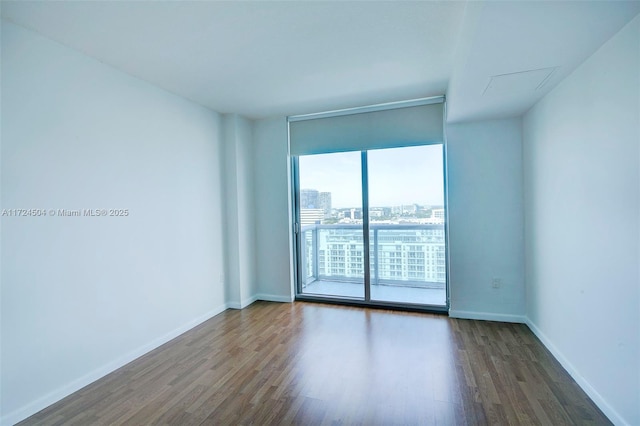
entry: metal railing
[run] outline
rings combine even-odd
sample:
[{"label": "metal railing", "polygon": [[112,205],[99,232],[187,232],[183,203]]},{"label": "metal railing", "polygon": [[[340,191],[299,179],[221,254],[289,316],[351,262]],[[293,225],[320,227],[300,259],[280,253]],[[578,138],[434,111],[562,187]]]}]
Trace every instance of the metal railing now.
[{"label": "metal railing", "polygon": [[[371,285],[407,286],[426,288],[444,288],[446,279],[445,247],[444,224],[379,224],[373,223],[369,225],[370,239],[370,253]],[[342,224],[328,225],[315,224],[302,226],[302,266],[303,286],[319,281],[356,282],[362,283],[364,272],[364,259],[363,230],[361,225]]]}]

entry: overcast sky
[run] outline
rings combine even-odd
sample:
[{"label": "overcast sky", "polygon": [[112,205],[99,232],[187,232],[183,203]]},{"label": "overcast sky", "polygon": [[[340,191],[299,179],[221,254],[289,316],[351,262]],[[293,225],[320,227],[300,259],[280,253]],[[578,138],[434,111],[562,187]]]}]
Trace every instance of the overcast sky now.
[{"label": "overcast sky", "polygon": [[[369,200],[371,208],[406,204],[435,205],[443,205],[443,165],[441,144],[428,146],[368,151],[369,183]],[[361,196],[360,152],[339,153],[303,156],[299,157],[300,189],[315,189],[322,192],[332,192],[332,208],[361,207]]]}]

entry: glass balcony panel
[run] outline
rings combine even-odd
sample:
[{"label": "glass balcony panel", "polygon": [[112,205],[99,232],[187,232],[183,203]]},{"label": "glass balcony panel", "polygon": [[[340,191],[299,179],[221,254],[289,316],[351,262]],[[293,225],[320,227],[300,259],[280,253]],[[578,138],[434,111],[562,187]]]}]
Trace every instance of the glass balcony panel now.
[{"label": "glass balcony panel", "polygon": [[[445,271],[436,266],[438,256],[444,253],[444,225],[373,225],[370,230],[371,282],[371,290],[372,300],[381,300],[404,303],[410,303],[442,306],[446,304]],[[351,225],[312,225],[304,229],[311,235],[318,235],[318,253],[327,253],[321,259],[314,255],[312,249],[308,251],[307,270],[316,270],[320,272],[315,276],[308,273],[307,293],[361,297],[361,287],[364,261],[362,232],[359,227]],[[314,247],[314,243],[308,243],[306,247]]]}]

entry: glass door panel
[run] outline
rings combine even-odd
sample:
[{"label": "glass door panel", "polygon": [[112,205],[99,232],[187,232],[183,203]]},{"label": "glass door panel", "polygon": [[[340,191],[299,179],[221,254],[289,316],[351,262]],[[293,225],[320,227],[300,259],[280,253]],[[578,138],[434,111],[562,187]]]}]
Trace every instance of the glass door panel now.
[{"label": "glass door panel", "polygon": [[296,192],[298,203],[298,221],[300,225],[299,242],[298,272],[299,276],[298,290],[300,294],[364,299],[364,270],[361,156],[361,152],[348,152],[298,156],[298,185]]},{"label": "glass door panel", "polygon": [[438,144],[425,146],[367,151],[368,174],[369,218],[371,281],[371,300],[375,301],[446,306],[445,216],[444,194],[443,146]]}]

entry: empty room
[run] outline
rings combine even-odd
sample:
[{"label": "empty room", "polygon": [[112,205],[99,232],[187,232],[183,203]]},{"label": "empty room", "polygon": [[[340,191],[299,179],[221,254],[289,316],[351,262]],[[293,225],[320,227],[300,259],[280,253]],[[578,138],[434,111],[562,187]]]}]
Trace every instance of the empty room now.
[{"label": "empty room", "polygon": [[236,424],[485,425],[640,425],[640,1],[2,1],[0,73],[0,425],[232,425]]}]

